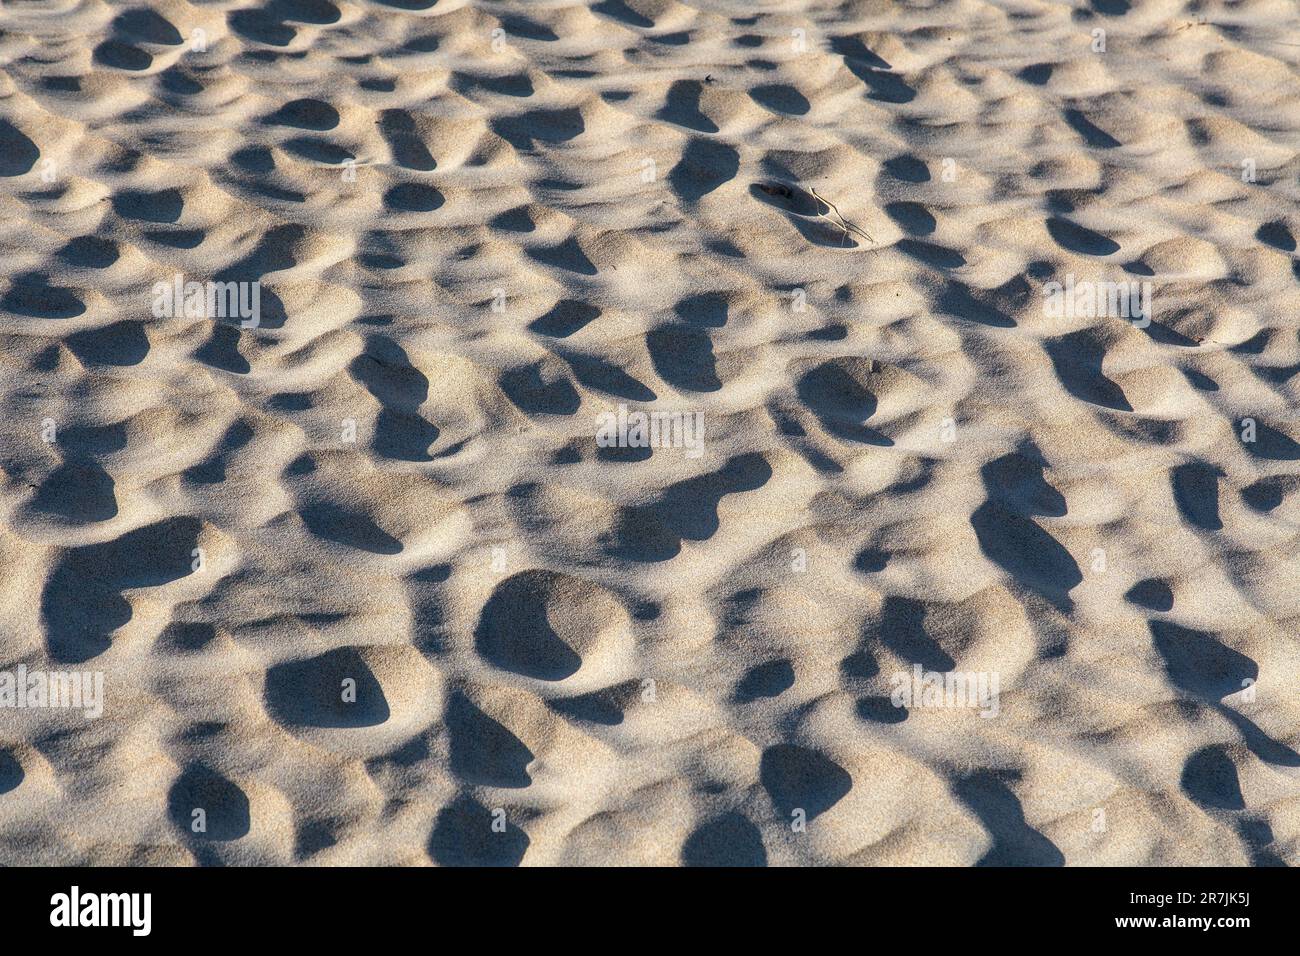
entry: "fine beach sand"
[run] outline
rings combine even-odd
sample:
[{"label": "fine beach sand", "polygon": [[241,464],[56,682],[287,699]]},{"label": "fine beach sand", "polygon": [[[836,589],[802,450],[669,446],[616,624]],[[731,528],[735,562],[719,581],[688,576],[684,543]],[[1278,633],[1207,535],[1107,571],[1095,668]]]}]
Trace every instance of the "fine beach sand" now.
[{"label": "fine beach sand", "polygon": [[[0,24],[0,671],[103,673],[103,714],[0,705],[0,864],[1300,865],[1300,10],[1293,0],[469,0],[5,1]],[[599,417],[620,408],[702,416],[699,448],[598,446]],[[155,313],[156,283],[258,283],[260,319]],[[1053,284],[1149,283],[1150,324],[1048,307]],[[994,704],[890,698],[914,668],[997,683]]]}]

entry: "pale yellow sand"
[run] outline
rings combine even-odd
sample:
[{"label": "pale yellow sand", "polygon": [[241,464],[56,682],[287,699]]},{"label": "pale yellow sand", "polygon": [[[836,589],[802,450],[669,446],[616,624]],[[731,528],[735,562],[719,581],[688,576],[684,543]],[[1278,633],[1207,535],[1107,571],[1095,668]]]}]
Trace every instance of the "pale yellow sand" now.
[{"label": "pale yellow sand", "polygon": [[[1300,15],[1293,0],[988,0],[476,2],[14,3],[0,10],[0,670],[102,672],[105,713],[0,708],[0,863],[1229,864],[1300,862],[1300,214]],[[598,448],[597,418],[619,407],[703,415],[701,450]],[[154,317],[154,284],[260,281],[260,327],[204,316]],[[1073,282],[1150,282],[1152,324],[1048,311],[1045,288]],[[891,690],[914,667],[997,680],[996,707],[893,705]],[[873,240],[839,229],[803,189],[814,189]]]}]

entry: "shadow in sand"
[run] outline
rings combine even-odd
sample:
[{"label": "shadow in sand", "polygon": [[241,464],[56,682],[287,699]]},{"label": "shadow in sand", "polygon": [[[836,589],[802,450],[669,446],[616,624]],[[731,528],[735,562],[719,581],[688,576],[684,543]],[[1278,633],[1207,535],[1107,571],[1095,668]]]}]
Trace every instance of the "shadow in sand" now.
[{"label": "shadow in sand", "polygon": [[0,795],[16,789],[22,782],[25,776],[22,768],[18,761],[7,751],[0,750]]},{"label": "shadow in sand", "polygon": [[469,785],[517,789],[527,787],[533,782],[527,769],[535,756],[511,731],[481,710],[462,691],[454,691],[449,700],[444,718],[450,745],[450,771],[461,781]]},{"label": "shadow in sand", "polygon": [[32,170],[40,156],[39,150],[33,141],[7,120],[0,119],[0,176],[11,177],[24,175]]},{"label": "shadow in sand", "polygon": [[585,302],[567,299],[558,301],[547,313],[532,321],[528,327],[530,331],[553,338],[565,338],[579,331],[601,315],[600,309]]},{"label": "shadow in sand", "polygon": [[594,276],[598,274],[597,268],[580,246],[574,237],[570,237],[555,246],[543,247],[531,247],[526,250],[526,254],[537,262],[579,275]]},{"label": "shadow in sand", "polygon": [[573,140],[585,131],[585,122],[580,111],[576,107],[567,109],[533,110],[522,114],[492,119],[491,124],[493,130],[518,150],[532,151],[538,143],[546,145],[558,145]]},{"label": "shadow in sand", "polygon": [[827,432],[842,440],[886,447],[894,445],[891,439],[865,424],[875,411],[878,401],[861,374],[855,374],[861,366],[854,364],[846,364],[841,360],[831,360],[808,371],[796,382],[796,393],[801,402],[814,414]]},{"label": "shadow in sand", "polygon": [[557,373],[540,360],[529,364],[502,371],[497,383],[513,404],[527,414],[571,415],[576,413],[581,403],[581,398],[563,371]]},{"label": "shadow in sand", "polygon": [[1091,122],[1080,110],[1071,108],[1063,110],[1063,115],[1068,124],[1083,138],[1089,147],[1103,149],[1113,149],[1123,145],[1117,140]]},{"label": "shadow in sand", "polygon": [[912,202],[892,202],[885,206],[885,213],[898,224],[901,229],[913,236],[931,235],[936,230],[937,224],[935,219],[922,203]]},{"label": "shadow in sand", "polygon": [[40,272],[26,272],[14,276],[8,289],[0,299],[0,308],[21,316],[45,319],[60,319],[75,318],[86,313],[86,306],[78,291],[74,289],[52,285],[49,276]]},{"label": "shadow in sand", "polygon": [[213,327],[211,334],[207,341],[194,352],[194,358],[211,367],[235,374],[246,375],[251,371],[251,366],[247,359],[238,351],[241,341],[240,330],[230,325],[218,325]]},{"label": "shadow in sand", "polygon": [[1127,600],[1137,606],[1150,610],[1166,612],[1172,609],[1174,601],[1172,590],[1166,581],[1152,578],[1148,578],[1138,582],[1124,595]]},{"label": "shadow in sand", "polygon": [[132,607],[122,592],[129,589],[159,586],[193,573],[194,551],[202,523],[194,517],[174,517],[134,530],[107,542],[68,549],[56,563],[41,594],[41,612],[45,624],[47,649],[52,660],[61,663],[82,663],[104,652],[109,646],[112,633],[132,619]]},{"label": "shadow in sand", "polygon": [[1181,789],[1199,806],[1206,809],[1239,810],[1245,807],[1236,767],[1220,746],[1201,748],[1189,757],[1183,767],[1180,783]]},{"label": "shadow in sand", "polygon": [[185,470],[182,474],[187,481],[199,484],[218,484],[226,480],[228,463],[238,451],[248,445],[255,436],[255,431],[245,422],[240,420],[233,423],[225,432],[219,444],[205,460]]},{"label": "shadow in sand", "polygon": [[1063,866],[1065,861],[1063,854],[1053,842],[1026,822],[1020,800],[995,771],[983,770],[957,778],[952,785],[957,797],[974,811],[992,838],[992,846],[978,862],[978,866]]},{"label": "shadow in sand", "polygon": [[732,458],[718,471],[682,481],[670,486],[653,504],[623,509],[614,527],[603,539],[608,554],[641,563],[668,560],[680,553],[682,540],[701,541],[711,538],[719,529],[718,507],[723,497],[760,488],[771,478],[772,470],[761,454],[751,453]]},{"label": "shadow in sand", "polygon": [[1300,461],[1300,444],[1282,432],[1257,420],[1255,440],[1251,442],[1244,442],[1246,448],[1251,455],[1257,458],[1274,461]]},{"label": "shadow in sand", "polygon": [[[172,786],[168,795],[168,816],[174,826],[189,838],[197,840],[228,841],[237,840],[249,834],[251,822],[249,801],[244,792],[235,784],[208,767],[196,763],[189,765]],[[196,833],[194,829],[195,822],[201,819],[205,825],[203,831]],[[202,811],[201,818],[195,811]]]},{"label": "shadow in sand", "polygon": [[115,241],[90,235],[73,238],[61,248],[57,254],[62,261],[75,267],[101,269],[110,267],[120,259],[120,247]]},{"label": "shadow in sand", "polygon": [[1018,323],[995,304],[985,301],[989,294],[981,291],[978,296],[968,285],[953,279],[946,284],[942,293],[937,297],[936,306],[939,312],[983,325],[999,328],[1014,328]]},{"label": "shadow in sand", "polygon": [[591,11],[608,17],[628,26],[646,29],[653,28],[655,24],[653,20],[629,6],[625,0],[601,0],[591,5]]},{"label": "shadow in sand", "polygon": [[1102,407],[1125,412],[1134,411],[1120,387],[1101,371],[1106,351],[1091,329],[1083,329],[1058,338],[1046,340],[1045,347],[1058,378],[1068,393],[1077,398]]},{"label": "shadow in sand", "polygon": [[739,812],[731,811],[707,821],[690,834],[681,849],[681,861],[687,867],[762,867],[767,865],[767,857],[760,832],[749,819]]},{"label": "shadow in sand", "polygon": [[859,38],[851,36],[831,37],[831,51],[844,58],[845,66],[870,89],[868,99],[897,104],[908,103],[916,97],[916,91],[899,76],[891,71],[890,64],[869,49]]},{"label": "shadow in sand", "polygon": [[1263,819],[1244,816],[1237,821],[1238,834],[1249,851],[1252,866],[1269,867],[1286,867],[1287,865],[1277,851],[1275,835],[1269,823]]},{"label": "shadow in sand", "polygon": [[439,437],[440,430],[420,416],[419,409],[428,398],[429,384],[428,378],[413,365],[404,349],[386,336],[375,335],[367,339],[365,351],[358,355],[349,366],[349,373],[365,386],[382,407],[376,421],[373,443],[376,453],[387,459],[400,461],[425,462],[432,460],[429,450]]},{"label": "shadow in sand", "polygon": [[739,169],[739,153],[732,147],[713,140],[697,137],[691,140],[683,151],[681,158],[668,175],[668,183],[680,200],[687,203],[696,202],[735,177]]},{"label": "shadow in sand", "polygon": [[785,658],[756,665],[747,670],[735,687],[733,698],[737,703],[747,703],[761,699],[776,697],[794,685],[795,675],[791,662]]},{"label": "shadow in sand", "polygon": [[69,524],[84,524],[108,520],[118,515],[114,480],[101,465],[92,458],[80,456],[69,456],[42,483],[33,497],[31,506],[34,510],[54,516]]},{"label": "shadow in sand", "polygon": [[1225,645],[1213,634],[1157,619],[1149,622],[1154,645],[1163,660],[1167,677],[1175,687],[1221,714],[1238,730],[1251,752],[1266,763],[1287,767],[1300,767],[1300,755],[1287,745],[1273,739],[1248,718],[1223,702],[1225,698],[1243,691],[1258,679],[1259,669],[1255,660]]},{"label": "shadow in sand", "polygon": [[85,366],[130,366],[140,364],[148,354],[150,346],[142,322],[134,320],[124,320],[105,327],[84,330],[67,337],[66,344]]},{"label": "shadow in sand", "polygon": [[[264,695],[267,708],[277,722],[290,727],[334,728],[363,728],[381,725],[389,719],[390,707],[380,684],[356,647],[343,647],[312,658],[275,665],[267,673]],[[346,700],[340,689],[345,686],[355,686],[355,700]]]},{"label": "shadow in sand", "polygon": [[933,268],[940,269],[956,269],[966,265],[966,260],[960,252],[949,247],[912,238],[905,238],[897,241],[895,248],[905,255]]},{"label": "shadow in sand", "polygon": [[1280,220],[1274,220],[1261,225],[1256,232],[1256,238],[1265,243],[1284,252],[1296,252],[1297,244],[1295,237],[1286,223]]},{"label": "shadow in sand", "polygon": [[[342,18],[339,8],[327,0],[272,0],[255,8],[234,11],[228,15],[228,21],[232,30],[250,40],[272,46],[286,47],[296,36],[296,30],[289,26],[290,22],[315,25],[327,25],[336,23]],[[423,6],[432,6],[426,1]]]},{"label": "shadow in sand", "polygon": [[319,502],[302,507],[300,514],[304,524],[316,536],[351,548],[376,554],[389,555],[401,553],[402,543],[384,531],[368,516],[360,512],[349,511],[330,502]]},{"label": "shadow in sand", "polygon": [[436,168],[436,162],[420,136],[413,116],[405,110],[397,109],[388,109],[381,113],[380,132],[387,142],[397,165],[409,169],[420,171],[430,171]]},{"label": "shadow in sand", "polygon": [[553,711],[574,721],[605,726],[617,726],[623,722],[625,709],[631,699],[640,692],[640,682],[632,681],[624,684],[577,696],[549,700],[548,705]]},{"label": "shadow in sand", "polygon": [[987,497],[971,516],[971,523],[983,553],[1018,582],[1046,599],[1059,609],[1068,610],[1074,606],[1068,592],[1083,581],[1079,566],[1069,551],[1033,520],[1034,516],[1063,516],[1066,509],[1063,497],[1045,481],[1042,473],[1046,465],[1037,449],[1026,445],[1020,452],[997,459],[980,469]]},{"label": "shadow in sand", "polygon": [[772,112],[790,115],[804,115],[811,111],[811,105],[807,98],[793,86],[788,84],[764,84],[753,87],[749,92],[752,99]]},{"label": "shadow in sand", "polygon": [[1046,220],[1047,230],[1052,239],[1060,246],[1068,251],[1100,257],[1110,255],[1121,250],[1119,244],[1101,234],[1061,217],[1053,216]]},{"label": "shadow in sand", "polygon": [[711,134],[719,131],[718,126],[700,110],[700,98],[704,87],[700,82],[692,80],[678,80],[669,87],[664,107],[657,112],[657,117],[677,125],[697,131]]},{"label": "shadow in sand", "polygon": [[563,578],[549,571],[525,571],[511,577],[497,585],[483,607],[474,634],[475,648],[483,658],[497,668],[539,680],[560,681],[578,672],[583,660],[559,635],[551,625],[547,611],[551,592],[564,587]]},{"label": "shadow in sand", "polygon": [[721,388],[721,383],[717,376],[712,341],[705,331],[692,326],[669,324],[650,330],[646,336],[647,346],[654,369],[664,381],[684,391],[701,392],[715,391]]},{"label": "shadow in sand", "polygon": [[1209,531],[1219,531],[1223,526],[1219,512],[1219,481],[1225,474],[1216,466],[1197,460],[1177,466],[1171,473],[1172,488],[1176,505],[1183,518],[1194,526]]},{"label": "shadow in sand", "polygon": [[530,842],[526,832],[507,820],[504,832],[498,832],[497,817],[470,795],[461,795],[439,811],[428,845],[428,853],[440,866],[483,867],[516,867],[523,860]]},{"label": "shadow in sand", "polygon": [[655,401],[656,393],[637,379],[603,358],[566,349],[557,349],[555,353],[567,363],[575,378],[583,386],[617,397],[639,402]]},{"label": "shadow in sand", "polygon": [[761,756],[759,778],[780,816],[789,820],[796,810],[802,810],[810,821],[831,808],[852,789],[852,778],[842,767],[818,751],[803,747],[785,744],[779,744],[767,748]]},{"label": "shadow in sand", "polygon": [[899,657],[912,664],[919,664],[927,671],[947,672],[956,669],[956,663],[949,653],[928,633],[924,625],[926,606],[920,601],[905,597],[891,596],[886,598],[882,607],[878,627],[874,628],[876,638]]}]

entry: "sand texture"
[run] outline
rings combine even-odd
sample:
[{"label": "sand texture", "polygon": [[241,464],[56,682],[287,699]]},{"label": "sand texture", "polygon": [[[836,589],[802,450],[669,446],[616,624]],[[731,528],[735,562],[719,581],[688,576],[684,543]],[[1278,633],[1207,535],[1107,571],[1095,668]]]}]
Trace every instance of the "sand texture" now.
[{"label": "sand texture", "polygon": [[[279,0],[5,1],[0,28],[0,674],[103,676],[103,711],[0,701],[0,864],[1013,865],[1300,864],[1300,15],[1296,0]],[[188,282],[257,291],[256,318],[158,298]],[[678,416],[653,447],[599,440],[620,410]],[[1113,288],[1146,290],[1147,319],[1114,313]],[[1066,287],[1104,290],[1097,308],[1055,296]],[[983,696],[955,699],[942,682],[957,673]]]}]

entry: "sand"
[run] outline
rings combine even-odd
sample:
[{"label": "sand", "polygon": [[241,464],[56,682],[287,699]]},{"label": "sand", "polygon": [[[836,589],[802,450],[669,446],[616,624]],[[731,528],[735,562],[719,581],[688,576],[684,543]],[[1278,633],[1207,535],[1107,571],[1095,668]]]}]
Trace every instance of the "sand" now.
[{"label": "sand", "polygon": [[[1300,693],[1300,13],[1292,0],[618,0],[138,3],[8,1],[0,17],[0,864],[1101,865],[1300,864]],[[50,705],[59,677],[86,681],[80,707]]]}]

